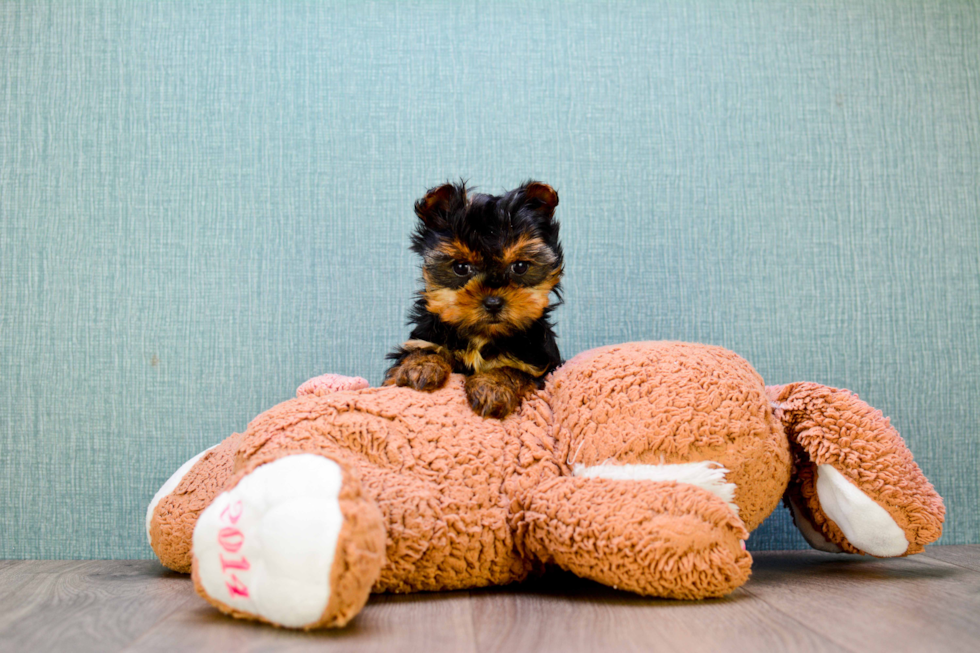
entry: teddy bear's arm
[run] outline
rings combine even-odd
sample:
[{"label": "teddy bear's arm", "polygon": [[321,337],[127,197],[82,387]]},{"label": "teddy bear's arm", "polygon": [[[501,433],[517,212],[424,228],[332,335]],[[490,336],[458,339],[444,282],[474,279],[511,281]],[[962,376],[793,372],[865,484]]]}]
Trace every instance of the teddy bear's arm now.
[{"label": "teddy bear's arm", "polygon": [[526,552],[546,563],[553,563],[580,576],[614,587],[650,596],[690,599],[724,596],[745,582],[750,574],[751,558],[743,546],[748,533],[741,521],[721,498],[702,488],[685,483],[624,480],[590,477],[557,477],[529,489],[518,522],[518,538]]},{"label": "teddy bear's arm", "polygon": [[767,388],[767,393],[793,447],[796,472],[786,493],[786,499],[797,525],[810,544],[821,550],[868,554],[885,557],[915,554],[940,537],[945,510],[941,499],[913,459],[902,438],[883,415],[850,392],[812,383],[795,383]]}]

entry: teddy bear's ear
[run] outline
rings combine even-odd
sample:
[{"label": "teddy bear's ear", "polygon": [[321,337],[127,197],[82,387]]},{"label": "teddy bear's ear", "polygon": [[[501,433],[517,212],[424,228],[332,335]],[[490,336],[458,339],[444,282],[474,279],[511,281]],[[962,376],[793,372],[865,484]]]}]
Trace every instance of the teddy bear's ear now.
[{"label": "teddy bear's ear", "polygon": [[430,229],[440,229],[446,226],[449,215],[465,206],[466,202],[466,187],[462,181],[456,184],[449,183],[430,189],[423,197],[415,203],[415,213],[425,226]]}]

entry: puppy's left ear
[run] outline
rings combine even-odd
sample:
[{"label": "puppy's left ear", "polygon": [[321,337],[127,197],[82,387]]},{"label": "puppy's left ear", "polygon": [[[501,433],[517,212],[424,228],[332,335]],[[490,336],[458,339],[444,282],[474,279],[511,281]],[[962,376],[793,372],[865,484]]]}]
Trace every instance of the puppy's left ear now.
[{"label": "puppy's left ear", "polygon": [[552,216],[559,202],[559,198],[557,192],[550,186],[544,183],[535,181],[530,181],[525,183],[523,187],[525,196],[528,201],[537,204],[536,208],[548,217]]}]

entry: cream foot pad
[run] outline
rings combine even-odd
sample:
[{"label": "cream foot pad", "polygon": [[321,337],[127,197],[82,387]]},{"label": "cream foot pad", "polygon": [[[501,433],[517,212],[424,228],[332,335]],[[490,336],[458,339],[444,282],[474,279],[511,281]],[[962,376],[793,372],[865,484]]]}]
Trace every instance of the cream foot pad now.
[{"label": "cream foot pad", "polygon": [[342,483],[342,471],[336,463],[324,457],[310,454],[301,454],[286,457],[259,467],[230,490],[220,495],[202,514],[194,530],[193,549],[199,582],[209,596],[239,611],[255,615],[288,627],[300,627],[318,621],[325,611],[330,594],[330,573],[343,520],[338,498]]},{"label": "cream foot pad", "polygon": [[829,464],[822,464],[817,467],[817,480],[816,487],[821,507],[826,515],[835,522],[849,542],[854,546],[872,555],[880,557],[890,557],[899,556],[905,553],[909,545],[904,532],[886,510],[869,497]]}]

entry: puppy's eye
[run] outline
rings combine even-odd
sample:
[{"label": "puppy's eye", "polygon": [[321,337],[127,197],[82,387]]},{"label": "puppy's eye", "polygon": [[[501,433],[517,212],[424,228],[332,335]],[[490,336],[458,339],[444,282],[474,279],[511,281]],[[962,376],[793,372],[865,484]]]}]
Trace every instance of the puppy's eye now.
[{"label": "puppy's eye", "polygon": [[511,265],[512,272],[516,275],[520,276],[526,273],[529,267],[529,263],[525,261],[519,261]]},{"label": "puppy's eye", "polygon": [[454,273],[458,276],[463,277],[470,275],[472,269],[470,265],[466,263],[456,262],[452,265]]}]

